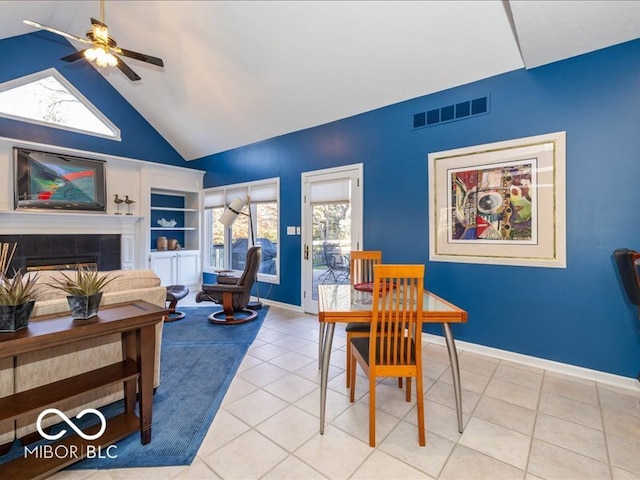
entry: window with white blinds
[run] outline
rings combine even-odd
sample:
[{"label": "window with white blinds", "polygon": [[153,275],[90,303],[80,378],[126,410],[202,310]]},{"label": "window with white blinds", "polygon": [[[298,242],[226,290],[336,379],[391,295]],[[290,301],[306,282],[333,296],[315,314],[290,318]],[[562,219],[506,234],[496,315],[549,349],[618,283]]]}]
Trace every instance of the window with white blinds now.
[{"label": "window with white blinds", "polygon": [[310,183],[310,198],[309,200],[311,204],[324,204],[349,202],[351,197],[351,178],[338,178],[330,180]]},{"label": "window with white blinds", "polygon": [[279,193],[279,178],[272,179],[242,184],[238,184],[212,188],[204,190],[204,204],[205,208],[223,207],[229,205],[235,198],[239,198],[246,202],[248,198],[251,203],[278,201]]},{"label": "window with white blinds", "polygon": [[[208,189],[204,190],[204,202],[207,224],[207,234],[206,245],[208,250],[204,270],[214,273],[218,270],[233,270],[239,272],[243,270],[247,249],[254,244],[262,246],[262,258],[258,276],[258,280],[273,283],[279,283],[279,177],[264,180]],[[227,206],[237,198],[246,204],[229,229],[218,221]]]}]

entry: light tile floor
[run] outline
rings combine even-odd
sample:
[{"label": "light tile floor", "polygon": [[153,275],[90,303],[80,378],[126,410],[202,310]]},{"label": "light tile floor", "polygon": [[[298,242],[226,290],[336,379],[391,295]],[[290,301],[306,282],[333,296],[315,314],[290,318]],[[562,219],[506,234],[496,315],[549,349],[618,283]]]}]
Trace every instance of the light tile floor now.
[{"label": "light tile floor", "polygon": [[368,447],[368,395],[365,377],[358,377],[355,404],[349,402],[344,373],[345,342],[343,329],[336,328],[330,373],[325,434],[319,435],[318,318],[271,306],[261,330],[240,367],[193,464],[189,466],[99,471],[62,471],[54,477],[59,480],[222,479],[466,479],[584,480],[589,479],[640,480],[640,399],[637,393],[463,351],[459,352],[463,390],[464,434],[457,433],[453,390],[446,347],[435,344],[425,344],[423,352],[427,446],[418,447],[415,402],[407,403],[395,380],[386,379],[377,386],[377,448]]}]

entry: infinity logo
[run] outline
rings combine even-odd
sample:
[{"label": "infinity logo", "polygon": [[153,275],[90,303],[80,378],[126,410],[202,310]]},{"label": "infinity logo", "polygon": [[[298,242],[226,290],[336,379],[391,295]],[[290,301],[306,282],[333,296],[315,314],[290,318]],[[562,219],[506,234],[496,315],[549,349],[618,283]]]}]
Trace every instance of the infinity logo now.
[{"label": "infinity logo", "polygon": [[49,440],[57,440],[66,434],[67,430],[64,429],[55,435],[50,435],[44,432],[41,425],[43,418],[50,413],[58,415],[63,420],[81,437],[86,440],[94,440],[100,437],[106,429],[106,420],[103,414],[99,411],[92,408],[88,408],[81,411],[75,418],[79,419],[88,413],[93,413],[101,420],[101,427],[99,432],[93,435],[88,435],[83,432],[60,410],[53,408],[48,408],[39,414],[37,421],[37,429],[40,435]]}]

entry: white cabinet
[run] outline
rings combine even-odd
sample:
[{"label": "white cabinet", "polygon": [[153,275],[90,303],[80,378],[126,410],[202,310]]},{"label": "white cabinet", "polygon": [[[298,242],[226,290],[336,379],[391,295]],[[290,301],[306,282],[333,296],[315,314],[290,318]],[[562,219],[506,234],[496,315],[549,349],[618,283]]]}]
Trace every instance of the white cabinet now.
[{"label": "white cabinet", "polygon": [[162,286],[177,285],[193,286],[201,284],[201,272],[200,253],[196,250],[179,250],[175,251],[150,252],[149,267],[160,277]]},{"label": "white cabinet", "polygon": [[186,250],[177,252],[177,284],[184,285],[199,285],[202,283],[201,278],[201,264],[199,251],[190,251]]},{"label": "white cabinet", "polygon": [[174,252],[151,252],[149,259],[149,268],[155,272],[160,277],[162,286],[174,285],[177,278],[177,254]]}]

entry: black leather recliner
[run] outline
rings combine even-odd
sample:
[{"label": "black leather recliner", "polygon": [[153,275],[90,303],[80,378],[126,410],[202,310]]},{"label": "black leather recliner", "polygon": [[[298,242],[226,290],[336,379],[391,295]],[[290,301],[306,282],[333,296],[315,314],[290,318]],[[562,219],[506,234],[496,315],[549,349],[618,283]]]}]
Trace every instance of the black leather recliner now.
[{"label": "black leather recliner", "polygon": [[202,284],[202,290],[196,295],[196,302],[211,301],[223,306],[223,310],[211,314],[208,318],[210,322],[222,324],[235,324],[247,322],[253,320],[257,317],[257,312],[247,309],[251,294],[251,289],[256,280],[261,260],[261,246],[256,246],[248,248],[244,272],[240,277],[224,276],[218,276],[217,284]]},{"label": "black leather recliner", "polygon": [[637,251],[625,248],[615,250],[613,254],[616,262],[622,283],[627,296],[632,304],[640,307],[640,281],[638,268],[640,268],[640,255]]},{"label": "black leather recliner", "polygon": [[[635,306],[639,307],[638,314],[640,319],[640,253],[634,250],[624,248],[620,249],[616,249],[613,254],[615,259],[623,286],[629,300]],[[640,372],[637,377],[640,382]]]}]

